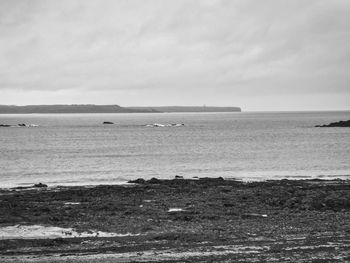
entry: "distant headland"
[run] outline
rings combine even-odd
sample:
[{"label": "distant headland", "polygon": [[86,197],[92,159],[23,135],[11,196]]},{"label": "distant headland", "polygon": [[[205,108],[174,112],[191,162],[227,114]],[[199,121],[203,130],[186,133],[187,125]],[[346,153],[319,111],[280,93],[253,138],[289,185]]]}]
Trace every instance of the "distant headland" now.
[{"label": "distant headland", "polygon": [[28,105],[24,106],[8,105],[0,105],[0,114],[20,114],[43,113],[153,113],[176,112],[241,112],[241,108],[237,107],[223,107],[201,106],[172,106],[150,107],[122,107],[118,105],[105,105],[83,104],[77,104],[67,105],[61,104],[63,105]]}]

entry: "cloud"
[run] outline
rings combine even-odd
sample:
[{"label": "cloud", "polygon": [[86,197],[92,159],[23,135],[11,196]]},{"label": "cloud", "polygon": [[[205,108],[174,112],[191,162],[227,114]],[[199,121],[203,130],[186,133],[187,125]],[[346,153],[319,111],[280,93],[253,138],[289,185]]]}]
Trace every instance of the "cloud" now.
[{"label": "cloud", "polygon": [[[206,103],[211,102],[214,93],[218,99],[214,101],[220,104],[220,93],[223,102],[226,97],[263,96],[311,95],[335,93],[350,97],[349,85],[350,51],[348,45],[350,38],[350,3],[346,0],[267,0],[263,1],[255,0],[198,1],[190,0],[165,1],[161,0],[93,1],[21,1],[2,0],[0,4],[0,90],[9,95],[1,99],[0,103],[5,103],[17,94],[47,94],[48,101],[55,102],[53,94],[60,94],[60,103],[74,94],[84,93],[85,100],[93,100],[97,91],[100,95],[98,103],[108,103],[101,94],[118,94],[121,104],[133,104],[136,94],[142,94],[149,104],[157,104],[157,101],[173,102],[166,95],[173,94],[180,100],[182,93],[200,97]],[[46,95],[41,95],[43,102]],[[28,95],[28,100],[34,99]]]}]

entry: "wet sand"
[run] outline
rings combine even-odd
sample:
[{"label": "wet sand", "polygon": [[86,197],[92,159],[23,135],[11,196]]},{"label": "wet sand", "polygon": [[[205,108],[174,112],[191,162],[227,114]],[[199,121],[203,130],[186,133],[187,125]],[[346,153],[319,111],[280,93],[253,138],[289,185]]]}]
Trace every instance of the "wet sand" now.
[{"label": "wet sand", "polygon": [[[285,180],[247,183],[219,178],[203,178],[190,180],[185,179],[163,180],[153,179],[146,181],[141,179],[126,185],[119,185],[88,187],[66,187],[0,190],[0,262],[249,262],[255,261],[296,262],[346,262],[350,260],[350,181],[336,180],[329,181],[315,180]],[[39,238],[33,236],[29,239],[31,233],[26,232],[26,236],[14,238],[14,226],[23,231],[54,229],[62,228],[68,236]],[[95,233],[111,233],[107,235]]]}]

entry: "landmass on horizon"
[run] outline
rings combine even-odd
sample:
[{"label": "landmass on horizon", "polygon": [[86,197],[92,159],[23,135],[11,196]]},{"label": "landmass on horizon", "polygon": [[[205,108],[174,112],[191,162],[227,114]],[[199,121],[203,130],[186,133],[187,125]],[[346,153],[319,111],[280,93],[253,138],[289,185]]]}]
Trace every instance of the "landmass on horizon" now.
[{"label": "landmass on horizon", "polygon": [[23,106],[9,105],[0,105],[0,114],[19,114],[42,113],[153,113],[176,112],[241,112],[241,107],[226,107],[204,106],[177,106],[135,107],[122,107],[118,105],[106,105],[84,104],[73,104],[69,105],[63,104],[58,105],[27,105]]}]

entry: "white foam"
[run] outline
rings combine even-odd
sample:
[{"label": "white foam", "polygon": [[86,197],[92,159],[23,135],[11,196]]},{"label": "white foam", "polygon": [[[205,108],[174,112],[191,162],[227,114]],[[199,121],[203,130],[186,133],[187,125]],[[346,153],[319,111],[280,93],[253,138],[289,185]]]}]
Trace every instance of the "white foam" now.
[{"label": "white foam", "polygon": [[136,236],[140,234],[133,234],[129,233],[125,234],[121,234],[109,232],[95,231],[83,232],[79,232],[75,231],[71,228],[64,228],[51,226],[33,225],[16,225],[14,226],[0,227],[0,240],[13,239],[47,239],[64,238],[87,237],[113,237]]},{"label": "white foam", "polygon": [[64,205],[78,205],[82,203],[79,202],[65,202]]},{"label": "white foam", "polygon": [[167,211],[170,212],[180,212],[185,210],[181,208],[180,208],[171,208]]},{"label": "white foam", "polygon": [[[31,262],[47,262],[51,261],[58,262],[76,262],[87,262],[92,261],[107,262],[152,262],[182,260],[195,257],[208,257],[230,255],[240,255],[245,254],[249,255],[262,253],[271,249],[267,246],[250,246],[232,245],[230,246],[215,246],[194,248],[183,251],[180,249],[151,250],[132,252],[116,253],[90,254],[79,254],[62,256],[62,254],[56,254],[48,256],[44,255],[39,257],[33,258],[35,257],[30,258]],[[28,261],[28,255],[24,256],[16,256],[13,261],[8,257],[5,258],[9,262],[16,262],[19,260]]]}]

